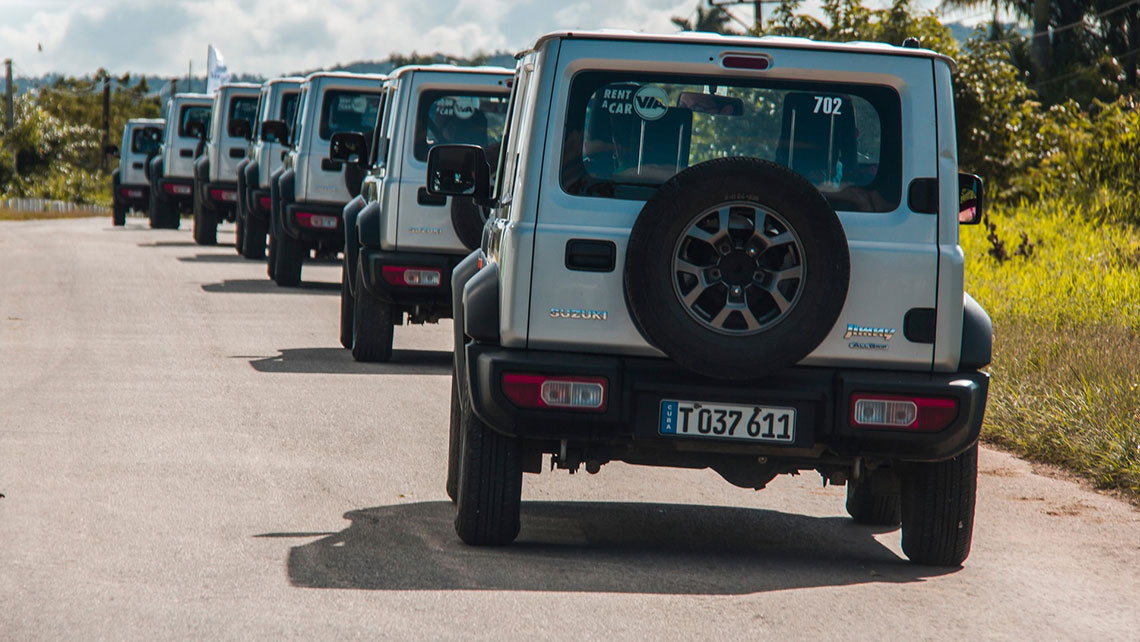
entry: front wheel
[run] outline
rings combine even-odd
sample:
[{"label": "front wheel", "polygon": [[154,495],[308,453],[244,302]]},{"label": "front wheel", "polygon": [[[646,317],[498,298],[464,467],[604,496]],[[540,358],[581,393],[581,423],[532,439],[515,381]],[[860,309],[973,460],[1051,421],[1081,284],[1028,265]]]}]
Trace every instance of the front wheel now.
[{"label": "front wheel", "polygon": [[395,311],[390,304],[379,299],[369,291],[363,281],[363,270],[359,267],[356,269],[351,348],[354,359],[361,362],[389,362],[393,351]]},{"label": "front wheel", "polygon": [[340,341],[343,348],[352,349],[354,320],[353,318],[355,308],[353,295],[349,283],[349,276],[346,256],[346,264],[342,265],[342,276],[340,326]]},{"label": "front wheel", "polygon": [[970,553],[976,498],[978,448],[976,442],[970,449],[951,459],[942,462],[909,464],[901,473],[902,550],[912,562],[933,566],[959,566]]},{"label": "front wheel", "polygon": [[447,474],[445,485],[446,493],[453,503],[458,499],[458,483],[460,470],[461,444],[460,426],[461,422],[461,406],[458,383],[458,373],[453,369],[451,388]]},{"label": "front wheel", "polygon": [[460,396],[459,429],[461,442],[458,465],[459,475],[456,491],[457,510],[455,524],[456,533],[465,544],[480,546],[506,545],[514,541],[520,530],[520,514],[522,479],[522,466],[519,440],[496,432],[474,415],[469,398]]}]

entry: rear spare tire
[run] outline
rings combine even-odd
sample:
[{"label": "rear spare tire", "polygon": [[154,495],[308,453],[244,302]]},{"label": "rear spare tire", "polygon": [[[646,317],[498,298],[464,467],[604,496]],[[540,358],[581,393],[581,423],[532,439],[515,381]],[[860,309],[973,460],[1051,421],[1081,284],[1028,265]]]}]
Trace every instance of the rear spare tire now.
[{"label": "rear spare tire", "polygon": [[837,321],[847,293],[850,268],[849,252],[843,228],[833,209],[816,188],[798,174],[772,162],[751,158],[724,158],[704,162],[684,170],[665,183],[644,205],[631,231],[624,268],[625,293],[633,318],[646,338],[684,368],[712,377],[742,379],[764,376],[794,365],[818,346]]}]

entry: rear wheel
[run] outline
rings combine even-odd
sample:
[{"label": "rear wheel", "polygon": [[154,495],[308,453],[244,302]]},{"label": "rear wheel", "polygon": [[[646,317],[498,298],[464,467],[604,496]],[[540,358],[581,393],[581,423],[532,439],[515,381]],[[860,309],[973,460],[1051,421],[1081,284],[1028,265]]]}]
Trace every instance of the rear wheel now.
[{"label": "rear wheel", "polygon": [[302,241],[294,239],[283,232],[277,240],[276,255],[276,265],[273,278],[279,286],[294,287],[300,285],[302,266],[307,249]]},{"label": "rear wheel", "polygon": [[898,475],[890,469],[880,468],[867,474],[860,480],[849,480],[847,488],[846,510],[855,522],[868,525],[885,526],[897,526],[901,521],[901,511],[899,481]]},{"label": "rear wheel", "polygon": [[389,303],[382,301],[369,291],[363,281],[363,270],[358,267],[355,278],[355,293],[353,299],[353,315],[351,348],[354,359],[361,362],[389,362],[393,351],[395,311]]},{"label": "rear wheel", "polygon": [[933,566],[958,566],[967,558],[971,546],[976,496],[978,448],[976,442],[970,449],[954,458],[942,462],[909,464],[900,472],[901,486],[902,550],[912,562]]},{"label": "rear wheel", "polygon": [[521,445],[517,438],[507,437],[491,429],[474,414],[469,399],[464,395],[459,397],[460,411],[458,428],[461,444],[459,450],[455,529],[461,540],[470,545],[484,546],[510,544],[517,536],[520,529],[520,512],[522,480]]},{"label": "rear wheel", "polygon": [[235,250],[240,256],[243,252],[245,228],[244,220],[239,216],[235,214]]},{"label": "rear wheel", "polygon": [[458,383],[458,373],[453,370],[451,386],[451,392],[447,470],[446,483],[446,493],[453,503],[457,501],[460,462],[461,436],[460,432],[461,416],[461,406]]},{"label": "rear wheel", "polygon": [[199,192],[199,188],[196,183],[193,187],[193,236],[196,243],[203,246],[216,245],[217,241],[217,222],[216,213],[202,202]]},{"label": "rear wheel", "polygon": [[124,226],[127,212],[127,206],[116,202],[113,205],[113,226]]}]

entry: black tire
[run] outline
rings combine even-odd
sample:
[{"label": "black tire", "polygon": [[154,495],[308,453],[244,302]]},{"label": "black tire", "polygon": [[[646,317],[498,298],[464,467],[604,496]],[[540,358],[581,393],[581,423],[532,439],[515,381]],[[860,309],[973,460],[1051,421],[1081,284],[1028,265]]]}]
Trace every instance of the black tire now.
[{"label": "black tire", "polygon": [[957,567],[968,557],[971,546],[976,498],[978,449],[976,444],[965,452],[949,460],[932,463],[908,464],[901,474],[902,550],[912,562],[930,566]]},{"label": "black tire", "polygon": [[461,439],[460,427],[461,421],[461,406],[458,382],[458,373],[453,370],[451,386],[451,393],[447,471],[445,486],[446,492],[453,503],[457,502],[459,478]]},{"label": "black tire", "polygon": [[243,219],[239,216],[235,216],[235,250],[237,254],[242,255],[244,244],[245,225]]},{"label": "black tire", "polygon": [[151,227],[155,229],[178,229],[180,221],[180,215],[176,205],[172,204],[154,190],[153,189],[150,198],[151,205],[149,214]]},{"label": "black tire", "polygon": [[[792,366],[816,348],[835,325],[846,298],[850,268],[849,252],[843,228],[835,212],[821,194],[805,178],[775,163],[753,158],[723,158],[700,163],[681,172],[664,184],[646,203],[632,229],[625,259],[624,284],[627,301],[636,322],[645,337],[683,367],[709,377],[743,379],[765,376]],[[691,264],[698,249],[706,256],[698,289],[694,274],[683,274],[675,260],[684,252]],[[714,304],[723,300],[718,314],[702,320],[698,307],[707,295]],[[700,231],[709,241],[701,241],[693,232],[710,221],[718,223],[718,232]],[[684,303],[681,293],[686,284],[701,295],[694,302]],[[742,308],[731,307],[729,290],[744,303]]]},{"label": "black tire", "polygon": [[270,279],[274,279],[276,270],[277,241],[280,234],[278,222],[278,211],[280,207],[280,202],[277,181],[274,177],[270,182],[271,204],[267,258],[267,274]]},{"label": "black tire", "polygon": [[113,226],[124,226],[126,221],[127,206],[117,203],[113,203]]},{"label": "black tire", "polygon": [[487,219],[486,210],[475,203],[471,197],[452,197],[450,212],[452,225],[459,240],[471,251],[481,247],[484,225]]},{"label": "black tire", "polygon": [[520,532],[520,513],[522,481],[521,445],[518,439],[505,436],[485,425],[472,411],[470,400],[465,395],[460,397],[460,413],[458,430],[461,442],[458,465],[459,471],[456,493],[456,509],[455,531],[465,544],[480,546],[494,546],[511,544]]},{"label": "black tire", "polygon": [[291,238],[287,233],[281,233],[276,244],[276,266],[274,270],[273,279],[279,286],[288,287],[300,286],[303,261],[308,251],[303,241]]},{"label": "black tire", "polygon": [[849,480],[847,488],[846,510],[856,523],[878,526],[898,526],[901,522],[901,507],[899,477],[893,470],[881,468],[864,475],[861,480]]},{"label": "black tire", "polygon": [[340,342],[343,347],[351,350],[353,346],[354,299],[349,282],[349,275],[347,263],[348,259],[346,254],[345,262],[342,266],[342,277],[340,319]]},{"label": "black tire", "polygon": [[217,227],[218,223],[216,213],[202,202],[198,184],[193,184],[193,237],[197,245],[212,246],[217,244]]},{"label": "black tire", "polygon": [[351,351],[354,359],[359,362],[390,362],[393,350],[395,311],[389,303],[382,301],[372,294],[363,283],[363,271],[358,265],[355,277]]},{"label": "black tire", "polygon": [[264,259],[266,251],[266,222],[253,216],[248,216],[244,219],[245,223],[242,235],[242,243],[241,252],[244,257],[248,259]]}]

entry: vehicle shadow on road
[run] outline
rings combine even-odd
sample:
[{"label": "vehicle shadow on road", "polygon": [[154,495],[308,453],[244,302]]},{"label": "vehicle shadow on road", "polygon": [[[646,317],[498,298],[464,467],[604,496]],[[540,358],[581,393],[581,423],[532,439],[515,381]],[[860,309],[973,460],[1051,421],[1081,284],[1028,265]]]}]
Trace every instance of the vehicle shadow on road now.
[{"label": "vehicle shadow on road", "polygon": [[[873,535],[890,529],[860,526],[845,518],[804,516],[759,509],[713,506],[593,502],[523,502],[521,535],[513,546],[480,548],[464,546],[453,531],[454,506],[447,502],[421,502],[351,511],[344,516],[353,523],[348,529],[289,550],[288,575],[293,586],[312,588],[349,588],[373,590],[503,590],[686,594],[742,594],[809,587],[914,582],[955,571],[912,565],[875,540]],[[286,537],[300,535],[267,533],[257,537]]]},{"label": "vehicle shadow on road", "polygon": [[197,247],[197,243],[190,241],[157,241],[153,242],[138,243],[137,247]]},{"label": "vehicle shadow on road", "polygon": [[452,368],[453,352],[444,350],[424,350],[394,349],[391,361],[384,363],[362,363],[354,360],[350,351],[340,348],[298,348],[294,349],[281,349],[278,356],[263,358],[250,358],[250,365],[259,372],[278,373],[357,374],[393,374],[450,375]]},{"label": "vehicle shadow on road", "polygon": [[[265,279],[227,279],[218,283],[203,284],[201,287],[203,291],[214,293],[273,294],[302,294],[339,295],[341,288],[340,283],[319,282],[303,282],[297,287],[282,287],[267,278]],[[235,261],[241,258],[234,255]]]},{"label": "vehicle shadow on road", "polygon": [[[257,260],[252,260],[231,252],[232,253],[224,253],[206,254],[202,253],[192,256],[183,256],[177,257],[178,261],[197,263],[245,263],[256,264]],[[260,263],[264,263],[263,259]]]}]

